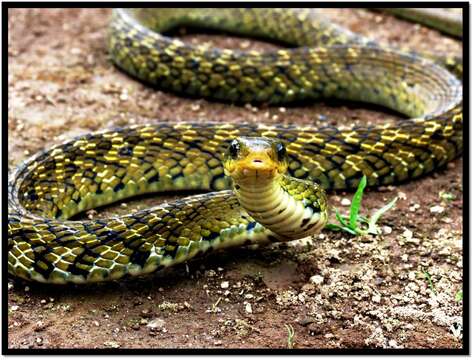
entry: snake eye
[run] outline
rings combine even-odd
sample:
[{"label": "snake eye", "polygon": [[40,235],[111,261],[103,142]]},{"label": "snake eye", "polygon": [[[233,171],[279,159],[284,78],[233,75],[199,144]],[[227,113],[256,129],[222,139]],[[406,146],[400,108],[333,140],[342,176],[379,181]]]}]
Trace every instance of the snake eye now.
[{"label": "snake eye", "polygon": [[234,159],[236,159],[238,155],[240,150],[240,145],[239,143],[235,138],[230,144],[229,148],[229,152],[230,156]]},{"label": "snake eye", "polygon": [[285,158],[286,154],[286,150],[285,146],[281,143],[280,142],[275,145],[276,154],[277,154],[278,161],[283,161]]}]

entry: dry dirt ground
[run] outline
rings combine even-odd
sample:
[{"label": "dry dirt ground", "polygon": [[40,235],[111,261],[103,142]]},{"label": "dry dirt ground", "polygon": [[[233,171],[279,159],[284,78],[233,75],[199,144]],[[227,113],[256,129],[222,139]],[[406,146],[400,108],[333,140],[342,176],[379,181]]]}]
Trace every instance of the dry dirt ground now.
[{"label": "dry dirt ground", "polygon": [[[396,196],[400,197],[396,207],[382,219],[383,235],[375,237],[352,237],[347,234],[325,231],[311,245],[257,250],[239,249],[213,254],[149,277],[88,286],[47,286],[8,279],[8,345],[13,348],[287,348],[462,348],[462,158],[430,176],[407,184],[367,192],[363,204],[364,211],[379,208]],[[9,10],[8,83],[9,169],[13,169],[20,161],[39,150],[77,135],[95,130],[145,122],[194,120],[201,121],[286,123],[319,125],[325,122],[345,123],[386,121],[397,117],[360,104],[318,103],[294,107],[245,107],[185,98],[150,89],[117,70],[111,63],[104,46],[109,9]],[[461,52],[461,44],[432,30],[384,15],[357,9],[326,9],[327,16],[354,30],[394,44],[408,45],[418,50]],[[189,42],[209,42],[217,46],[247,49],[272,48],[276,45],[224,35],[208,34],[189,35],[182,31],[180,35]],[[158,203],[163,198],[156,196],[109,208],[99,214],[124,213]],[[330,196],[332,206],[346,212],[351,194],[339,193]],[[294,328],[294,337],[289,340],[288,329]]]}]

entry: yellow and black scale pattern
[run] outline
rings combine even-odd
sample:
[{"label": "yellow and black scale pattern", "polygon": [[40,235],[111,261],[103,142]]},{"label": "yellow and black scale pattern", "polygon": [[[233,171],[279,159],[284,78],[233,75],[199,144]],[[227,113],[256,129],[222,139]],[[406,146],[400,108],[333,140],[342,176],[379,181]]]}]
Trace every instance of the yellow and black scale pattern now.
[{"label": "yellow and black scale pattern", "polygon": [[[353,189],[364,173],[370,186],[391,184],[414,179],[442,166],[462,153],[462,85],[455,75],[439,65],[462,72],[462,65],[454,58],[440,57],[433,61],[417,55],[385,48],[320,19],[315,11],[303,9],[158,9],[115,10],[111,23],[108,44],[113,61],[128,73],[150,84],[179,93],[235,102],[285,103],[305,99],[336,98],[369,102],[381,105],[407,115],[411,119],[376,127],[370,126],[341,130],[331,126],[320,128],[242,124],[237,125],[210,123],[156,124],[104,131],[83,136],[56,146],[29,159],[10,176],[8,225],[9,273],[28,280],[57,283],[102,281],[146,273],[181,262],[210,249],[276,240],[265,228],[247,214],[230,189],[230,181],[224,175],[221,158],[231,139],[241,136],[261,136],[280,139],[287,147],[289,176],[319,182],[324,189]],[[248,52],[193,46],[159,34],[179,24],[221,29],[236,33],[275,39],[299,47],[263,53],[252,51]],[[119,217],[81,221],[68,220],[77,213],[143,193],[191,189],[222,191],[190,197],[154,208]],[[315,208],[327,206],[316,201]]]}]

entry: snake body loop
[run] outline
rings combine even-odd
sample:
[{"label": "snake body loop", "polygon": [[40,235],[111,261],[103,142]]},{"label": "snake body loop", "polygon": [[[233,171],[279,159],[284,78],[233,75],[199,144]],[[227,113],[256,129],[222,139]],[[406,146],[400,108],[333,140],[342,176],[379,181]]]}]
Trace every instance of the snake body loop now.
[{"label": "snake body loop", "polygon": [[[433,171],[462,153],[462,85],[455,75],[433,61],[414,54],[383,47],[322,20],[314,11],[305,9],[158,9],[115,10],[110,26],[108,44],[112,60],[129,74],[149,84],[182,94],[228,101],[278,104],[301,100],[328,98],[362,101],[382,105],[406,115],[409,119],[377,126],[355,127],[343,130],[329,126],[322,128],[244,124],[193,123],[141,125],[84,135],[36,155],[20,166],[9,178],[8,242],[10,274],[29,280],[62,284],[103,281],[148,273],[184,261],[209,250],[245,244],[288,240],[317,233],[327,220],[327,204],[323,189],[354,189],[364,174],[371,186],[393,184],[417,178]],[[279,40],[297,47],[270,52],[245,52],[190,45],[157,33],[182,24],[207,27]],[[215,192],[190,197],[124,216],[83,221],[70,220],[75,214],[141,194],[178,190],[203,190]],[[282,148],[287,149],[283,157],[279,156]]]}]

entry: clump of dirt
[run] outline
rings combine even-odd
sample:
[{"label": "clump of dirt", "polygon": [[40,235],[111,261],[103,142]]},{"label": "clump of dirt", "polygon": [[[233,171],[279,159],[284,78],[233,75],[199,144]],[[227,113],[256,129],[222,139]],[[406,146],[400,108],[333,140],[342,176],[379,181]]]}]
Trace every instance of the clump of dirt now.
[{"label": "clump of dirt", "polygon": [[[309,244],[298,243],[255,250],[244,248],[215,253],[148,277],[96,285],[55,287],[9,279],[8,288],[8,348],[283,348],[288,346],[288,324],[294,329],[293,346],[299,348],[462,348],[462,224],[463,194],[461,175],[463,162],[460,158],[435,174],[407,184],[367,192],[363,204],[364,209],[378,209],[397,195],[401,200],[382,220],[383,235],[354,238],[346,234],[326,231]],[[287,123],[317,126],[325,122],[342,124],[384,121],[398,117],[352,104],[319,103],[297,107],[244,107],[180,97],[148,88],[117,70],[108,59],[104,43],[110,10],[96,9],[9,9],[9,70],[9,169],[13,168],[29,155],[78,134],[111,127],[160,121],[201,121]],[[460,52],[461,44],[434,31],[384,15],[357,9],[325,9],[327,16],[355,31],[392,43],[427,51]],[[210,42],[214,45],[246,49],[273,45],[222,35],[194,35],[182,35],[187,42]],[[157,198],[145,198],[106,209],[101,216],[148,207],[159,202]],[[331,205],[347,212],[350,193],[331,194]]]}]

